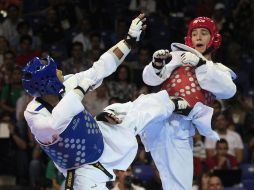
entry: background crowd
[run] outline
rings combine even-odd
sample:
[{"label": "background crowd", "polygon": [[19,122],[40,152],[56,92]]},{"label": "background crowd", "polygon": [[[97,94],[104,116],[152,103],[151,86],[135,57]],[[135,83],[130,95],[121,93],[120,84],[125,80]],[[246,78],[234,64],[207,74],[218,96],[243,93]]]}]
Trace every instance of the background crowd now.
[{"label": "background crowd", "polygon": [[[238,189],[253,190],[254,184],[254,90],[254,0],[126,0],[0,0],[0,189],[41,190],[60,190],[64,179],[34,140],[24,119],[23,112],[27,104],[32,99],[22,89],[20,68],[26,64],[32,57],[50,55],[56,60],[64,75],[86,70],[110,47],[126,36],[130,22],[140,12],[146,13],[149,19],[146,34],[141,43],[131,51],[126,60],[117,70],[114,74],[106,79],[103,85],[96,90],[87,94],[83,104],[94,115],[98,114],[103,108],[112,103],[133,100],[141,94],[157,91],[160,87],[148,87],[142,81],[142,70],[151,61],[153,52],[159,49],[170,49],[171,42],[178,42],[183,43],[189,21],[198,16],[204,16],[211,17],[216,23],[223,38],[221,47],[214,56],[216,61],[224,64],[234,70],[238,76],[236,82],[238,89],[237,93],[230,101],[216,101],[212,106],[214,110],[212,125],[221,137],[219,142],[210,141],[197,134],[194,138],[194,158],[195,168],[193,189],[210,190],[223,190],[224,186],[233,186]],[[127,172],[117,171],[118,180],[110,185],[116,190],[138,189],[155,190],[162,190],[158,172],[149,154],[140,143],[139,151],[134,162]],[[225,170],[230,170],[232,175],[228,175]],[[228,179],[229,176],[235,176],[235,179]]]}]

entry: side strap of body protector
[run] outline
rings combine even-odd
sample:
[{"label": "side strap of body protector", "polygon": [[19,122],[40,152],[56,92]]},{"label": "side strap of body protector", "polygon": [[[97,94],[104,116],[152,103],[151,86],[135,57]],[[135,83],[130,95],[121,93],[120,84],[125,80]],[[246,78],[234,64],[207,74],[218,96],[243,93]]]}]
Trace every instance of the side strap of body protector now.
[{"label": "side strap of body protector", "polygon": [[74,178],[75,173],[75,169],[71,169],[73,170],[67,170],[67,175],[65,183],[65,190],[73,190]]}]

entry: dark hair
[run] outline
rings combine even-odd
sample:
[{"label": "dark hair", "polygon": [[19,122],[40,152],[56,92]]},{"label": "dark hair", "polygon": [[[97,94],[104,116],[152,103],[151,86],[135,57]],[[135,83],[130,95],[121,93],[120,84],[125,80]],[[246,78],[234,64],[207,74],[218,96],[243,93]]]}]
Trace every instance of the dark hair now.
[{"label": "dark hair", "polygon": [[31,45],[33,42],[32,37],[29,35],[22,35],[20,38],[20,43],[22,43],[27,40],[28,40]]},{"label": "dark hair", "polygon": [[83,51],[83,47],[84,48],[82,43],[78,41],[76,41],[71,44],[71,49],[75,48],[73,47],[77,47],[77,46],[82,48]]},{"label": "dark hair", "polygon": [[101,38],[101,34],[97,32],[93,32],[92,34],[91,32],[90,39],[91,39],[95,37],[99,38],[100,40]]},{"label": "dark hair", "polygon": [[214,100],[213,106],[215,104],[219,105],[219,108],[222,109],[222,105],[220,101],[216,100]]},{"label": "dark hair", "polygon": [[18,32],[22,27],[26,26],[28,29],[30,27],[29,23],[25,21],[22,21],[18,23],[16,29]]},{"label": "dark hair", "polygon": [[220,138],[220,140],[216,142],[216,149],[218,145],[221,144],[226,144],[228,148],[228,144],[227,140],[222,138],[221,140]]}]

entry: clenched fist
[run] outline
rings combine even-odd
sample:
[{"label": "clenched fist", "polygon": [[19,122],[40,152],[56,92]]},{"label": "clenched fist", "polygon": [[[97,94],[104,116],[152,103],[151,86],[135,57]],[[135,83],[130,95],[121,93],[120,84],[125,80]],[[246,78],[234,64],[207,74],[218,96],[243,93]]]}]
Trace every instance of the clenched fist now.
[{"label": "clenched fist", "polygon": [[171,54],[170,54],[169,50],[168,50],[160,49],[162,50],[158,50],[154,52],[153,57],[152,63],[153,65],[156,69],[160,69],[166,64],[166,60],[169,58],[171,58]]}]

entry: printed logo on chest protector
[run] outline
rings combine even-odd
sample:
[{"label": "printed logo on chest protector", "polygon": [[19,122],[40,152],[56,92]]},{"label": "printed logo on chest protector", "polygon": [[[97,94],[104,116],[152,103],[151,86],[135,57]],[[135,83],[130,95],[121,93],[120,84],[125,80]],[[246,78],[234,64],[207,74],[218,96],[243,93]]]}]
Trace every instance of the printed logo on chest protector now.
[{"label": "printed logo on chest protector", "polygon": [[72,122],[72,128],[74,131],[77,127],[80,121],[80,118],[76,118],[78,119],[74,119]]},{"label": "printed logo on chest protector", "polygon": [[215,98],[215,96],[211,93],[207,91],[202,89],[199,84],[195,73],[195,67],[185,66],[181,66],[174,70],[169,78],[165,81],[164,82],[162,86],[162,89],[167,91],[170,96],[175,96],[184,98],[190,105],[192,108],[197,102],[201,102],[206,105],[211,105]]}]

